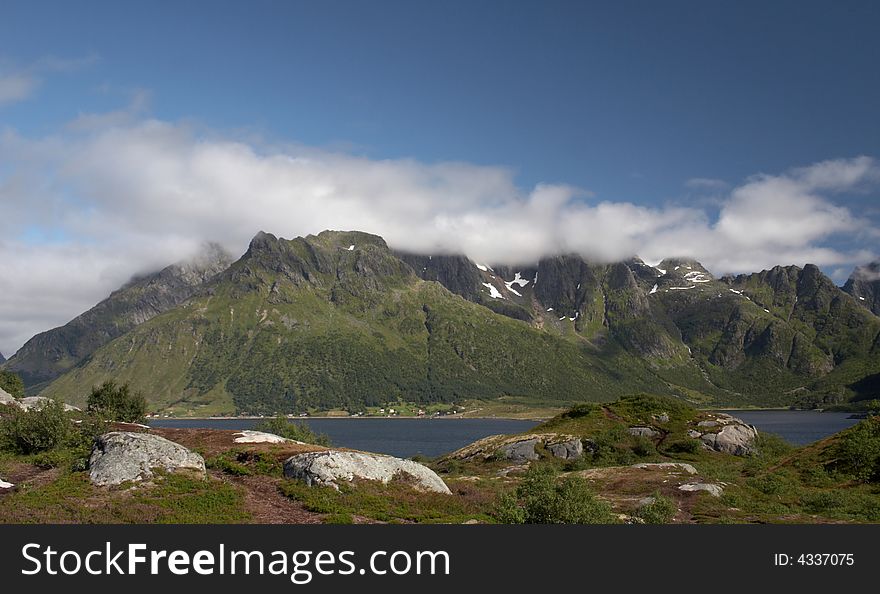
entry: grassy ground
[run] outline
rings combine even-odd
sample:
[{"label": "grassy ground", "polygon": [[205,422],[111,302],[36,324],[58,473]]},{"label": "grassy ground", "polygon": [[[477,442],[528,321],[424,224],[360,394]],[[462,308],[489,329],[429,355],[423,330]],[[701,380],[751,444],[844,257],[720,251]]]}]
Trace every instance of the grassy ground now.
[{"label": "grassy ground", "polygon": [[[686,435],[688,430],[714,416],[670,398],[634,396],[611,403],[579,406],[553,418],[524,435],[490,439],[436,460],[420,460],[437,472],[450,488],[451,495],[418,492],[407,481],[340,483],[340,489],[313,487],[283,477],[283,461],[289,456],[322,448],[318,446],[290,444],[234,444],[235,432],[200,429],[157,429],[152,431],[204,455],[208,469],[207,479],[160,474],[151,481],[108,489],[89,484],[81,446],[62,446],[35,454],[0,452],[0,476],[17,487],[0,491],[0,523],[489,523],[517,516],[518,505],[554,501],[547,509],[523,512],[523,517],[544,517],[553,510],[578,510],[564,498],[577,495],[607,506],[612,515],[596,516],[617,522],[665,521],[681,523],[880,523],[880,486],[876,470],[880,422],[873,419],[835,436],[804,448],[793,448],[770,436],[760,436],[752,455],[741,457],[708,450]],[[553,458],[542,444],[535,449],[542,458],[525,465],[498,456],[498,446],[517,440],[548,437],[580,438],[587,447],[582,458],[570,461]],[[685,483],[713,484],[724,490],[720,497],[678,489]],[[658,433],[652,439],[631,435],[626,429],[635,426],[653,427]],[[540,483],[534,472],[543,472],[545,492],[530,496],[525,487]],[[639,463],[670,463],[692,464],[695,473],[683,466],[633,466]]]}]

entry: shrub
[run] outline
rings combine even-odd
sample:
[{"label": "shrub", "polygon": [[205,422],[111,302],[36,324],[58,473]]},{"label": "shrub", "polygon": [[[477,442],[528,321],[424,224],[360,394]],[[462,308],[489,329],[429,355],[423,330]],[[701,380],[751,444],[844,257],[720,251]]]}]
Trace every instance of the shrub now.
[{"label": "shrub", "polygon": [[2,389],[14,397],[21,398],[25,395],[23,380],[16,374],[10,371],[0,370],[0,389]]},{"label": "shrub", "polygon": [[836,460],[834,465],[837,469],[850,475],[862,482],[876,481],[880,476],[880,418],[873,417],[859,423],[849,431],[842,434],[834,450]]},{"label": "shrub", "polygon": [[131,393],[128,383],[118,386],[112,380],[103,383],[101,386],[93,388],[88,398],[88,412],[108,420],[133,423],[142,420],[146,412],[146,399],[141,393]]},{"label": "shrub", "polygon": [[47,451],[65,444],[71,436],[74,427],[64,409],[63,403],[52,400],[41,407],[27,411],[13,409],[12,414],[0,421],[0,447],[5,450],[21,454],[30,454]]},{"label": "shrub", "polygon": [[510,493],[501,496],[497,505],[495,514],[498,520],[505,523],[520,524],[593,524],[614,523],[616,519],[607,503],[596,498],[585,480],[577,477],[568,478],[558,482],[552,467],[541,465],[532,468],[527,472],[514,494]]},{"label": "shrub", "polygon": [[637,511],[635,515],[640,518],[647,524],[667,524],[671,522],[678,510],[677,505],[673,499],[662,495],[658,492],[651,497],[653,501],[643,506]]},{"label": "shrub", "polygon": [[699,441],[691,438],[683,439],[672,442],[666,449],[670,452],[675,453],[679,453],[696,454],[700,449],[701,445]]},{"label": "shrub", "polygon": [[290,439],[307,443],[325,446],[329,446],[331,443],[328,437],[323,434],[316,434],[306,423],[297,421],[291,421],[281,414],[271,419],[263,421],[255,426],[254,430],[270,433]]},{"label": "shrub", "polygon": [[656,453],[656,449],[654,443],[646,437],[642,436],[637,436],[633,438],[632,450],[638,457],[646,457]]}]

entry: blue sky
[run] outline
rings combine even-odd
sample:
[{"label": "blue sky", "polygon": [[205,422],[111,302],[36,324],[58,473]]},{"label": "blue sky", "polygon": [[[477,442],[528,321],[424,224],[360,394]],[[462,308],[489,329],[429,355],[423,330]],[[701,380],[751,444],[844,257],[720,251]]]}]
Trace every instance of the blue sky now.
[{"label": "blue sky", "polygon": [[72,75],[52,77],[35,101],[8,108],[0,117],[26,131],[48,131],[77,113],[111,108],[120,99],[97,88],[150,89],[154,115],[168,119],[193,118],[216,128],[253,128],[272,136],[323,146],[347,146],[375,158],[412,157],[428,161],[456,160],[513,167],[521,184],[565,181],[616,199],[663,201],[680,196],[683,181],[696,176],[736,182],[756,172],[774,172],[827,159],[880,154],[880,79],[877,75],[880,4],[873,2],[326,2],[83,2],[6,2],[0,32],[3,56],[27,65],[49,56],[68,59],[94,55],[100,60]]},{"label": "blue sky", "polygon": [[[855,264],[876,256],[880,213],[880,75],[880,2],[395,2],[30,2],[5,2],[0,29],[0,228],[0,272],[22,284],[21,294],[0,296],[0,319],[21,318],[0,326],[0,351],[6,352],[37,327],[64,322],[133,274],[179,257],[201,241],[221,239],[231,251],[241,251],[258,227],[286,236],[348,226],[373,231],[404,247],[426,251],[461,251],[486,260],[525,260],[555,251],[577,251],[591,257],[687,255],[700,258],[716,273],[749,271],[772,265],[817,262],[840,283]],[[34,292],[52,293],[48,302],[33,303]],[[57,282],[69,275],[76,288]]]}]

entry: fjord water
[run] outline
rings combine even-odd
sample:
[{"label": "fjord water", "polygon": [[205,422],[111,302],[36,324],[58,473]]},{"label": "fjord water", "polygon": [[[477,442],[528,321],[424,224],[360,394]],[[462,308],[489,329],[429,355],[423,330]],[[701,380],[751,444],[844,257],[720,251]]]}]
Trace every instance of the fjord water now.
[{"label": "fjord water", "polygon": [[[448,453],[484,437],[499,434],[513,434],[527,431],[536,425],[538,421],[482,418],[465,419],[345,418],[302,418],[315,432],[326,434],[336,446],[406,457],[418,455],[433,457]],[[850,413],[822,413],[810,411],[762,410],[758,411],[733,411],[732,414],[757,427],[760,431],[777,434],[793,445],[803,445],[821,439],[855,424],[859,420],[850,418]],[[260,420],[232,418],[228,419],[152,419],[149,424],[156,427],[205,428],[235,430],[252,429]]]},{"label": "fjord water", "polygon": [[[525,420],[477,418],[471,419],[349,418],[310,418],[301,420],[308,424],[314,432],[326,434],[334,445],[360,450],[404,457],[419,455],[433,457],[448,453],[489,435],[521,433],[537,425],[537,421]],[[251,429],[261,421],[252,419],[151,419],[148,424],[156,427],[228,429],[233,430]]]},{"label": "fjord water", "polygon": [[756,427],[759,431],[778,435],[788,442],[794,445],[805,445],[824,438],[843,430],[857,423],[860,419],[852,417],[852,413],[842,412],[830,412],[779,410],[762,410],[758,411],[730,411],[731,414]]}]

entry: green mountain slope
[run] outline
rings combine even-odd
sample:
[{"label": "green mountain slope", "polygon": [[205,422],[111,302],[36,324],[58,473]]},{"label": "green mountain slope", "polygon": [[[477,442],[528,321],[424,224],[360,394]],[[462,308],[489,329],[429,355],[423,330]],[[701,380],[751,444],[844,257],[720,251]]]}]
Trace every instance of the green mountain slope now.
[{"label": "green mountain slope", "polygon": [[175,307],[193,295],[203,283],[228,267],[233,259],[217,245],[209,244],[195,257],[187,261],[171,265],[155,273],[136,277],[94,307],[63,326],[33,336],[3,367],[20,375],[31,392],[75,366],[101,346],[157,315]]},{"label": "green mountain slope", "polygon": [[257,235],[244,257],[206,286],[205,295],[193,298],[181,307],[154,318],[98,350],[83,364],[51,384],[43,394],[81,403],[90,386],[112,377],[145,392],[154,409],[173,407],[210,411],[263,413],[341,407],[353,410],[397,399],[424,402],[508,396],[534,402],[570,402],[611,399],[643,385],[665,393],[672,391],[635,357],[611,342],[601,350],[582,338],[543,331],[460,298],[436,282],[424,282],[377,237],[359,233],[328,232],[287,242],[266,234]]},{"label": "green mountain slope", "polygon": [[637,259],[609,264],[592,264],[573,254],[548,258],[528,267],[481,266],[461,256],[417,256],[392,252],[381,238],[360,232],[328,232],[288,241],[260,232],[241,259],[201,286],[188,301],[141,324],[97,350],[43,392],[79,404],[91,386],[107,379],[126,381],[146,393],[154,410],[266,413],[341,408],[354,411],[391,401],[434,402],[504,398],[517,403],[540,405],[609,400],[639,391],[679,396],[700,405],[817,406],[875,397],[880,383],[880,320],[813,267],[778,267],[761,273],[716,279],[695,260],[668,259],[653,267]]}]

